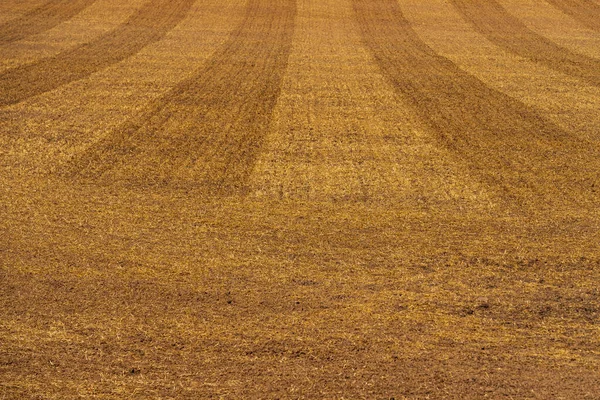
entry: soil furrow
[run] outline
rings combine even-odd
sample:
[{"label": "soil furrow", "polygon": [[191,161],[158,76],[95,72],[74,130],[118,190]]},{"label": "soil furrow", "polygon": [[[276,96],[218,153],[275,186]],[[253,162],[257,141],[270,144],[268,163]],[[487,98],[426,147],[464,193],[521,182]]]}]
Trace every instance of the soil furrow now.
[{"label": "soil furrow", "polygon": [[600,5],[592,0],[545,0],[549,3],[553,5],[572,17],[584,26],[595,31],[600,32]]},{"label": "soil furrow", "polygon": [[295,0],[280,1],[275,3],[263,0],[251,0],[248,4],[245,18],[220,50],[191,78],[183,82],[157,101],[138,119],[127,123],[74,159],[67,168],[71,176],[108,183],[124,182],[131,185],[162,185],[196,187],[207,193],[225,195],[246,192],[248,179],[262,146],[263,138],[267,134],[273,109],[279,96],[282,78],[286,69],[291,46],[296,9]]},{"label": "soil furrow", "polygon": [[526,25],[510,14],[499,4],[493,0],[450,0],[464,18],[468,22],[480,33],[493,43],[502,48],[521,57],[540,63],[552,69],[583,80],[596,86],[600,86],[600,60],[575,53],[557,45],[551,41],[529,29]]},{"label": "soil furrow", "polygon": [[0,45],[20,40],[32,35],[46,31],[71,18],[95,2],[97,0],[51,0],[31,11],[19,18],[12,20],[0,25]]},{"label": "soil furrow", "polygon": [[43,59],[39,61],[6,71],[0,75],[0,106],[5,106],[17,103],[31,97],[57,88],[68,83],[85,78],[96,72],[121,61],[135,54],[148,45],[161,39],[185,17],[194,0],[151,0],[125,23],[114,30],[91,42],[61,53],[53,57]]},{"label": "soil furrow", "polygon": [[502,193],[511,202],[524,206],[590,203],[591,188],[596,178],[593,172],[597,163],[586,145],[543,118],[527,105],[489,87],[475,77],[463,71],[448,59],[437,54],[421,40],[404,17],[396,0],[367,1],[354,0],[356,16],[361,27],[365,44],[372,52],[381,69],[397,92],[413,105],[417,113],[433,130],[441,144],[460,155],[470,164],[473,171]]}]

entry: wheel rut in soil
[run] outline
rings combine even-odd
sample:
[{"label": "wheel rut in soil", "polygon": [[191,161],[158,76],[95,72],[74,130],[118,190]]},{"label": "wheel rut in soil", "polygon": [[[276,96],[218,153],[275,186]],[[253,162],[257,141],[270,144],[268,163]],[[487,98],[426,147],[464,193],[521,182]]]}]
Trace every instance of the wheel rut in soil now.
[{"label": "wheel rut in soil", "polygon": [[167,94],[150,105],[140,117],[128,122],[74,158],[67,167],[67,176],[80,179],[114,184],[120,182],[135,186],[160,185],[194,187],[212,195],[241,195],[247,190],[247,183],[269,128],[272,112],[278,99],[291,48],[296,10],[295,0],[270,1],[266,0],[249,0],[243,20],[219,50],[190,78],[180,83]]},{"label": "wheel rut in soil", "polygon": [[86,8],[93,4],[97,0],[50,0],[20,17],[0,25],[0,45],[1,45],[21,40],[29,36],[41,33],[54,27],[63,22],[72,18]]},{"label": "wheel rut in soil", "polygon": [[7,106],[20,102],[29,98],[58,88],[71,82],[85,78],[97,72],[132,56],[148,45],[160,40],[184,18],[195,0],[150,0],[123,24],[114,30],[88,43],[39,61],[8,70],[0,74],[0,106]]},{"label": "wheel rut in soil", "polygon": [[576,20],[584,26],[595,31],[600,32],[600,5],[592,0],[545,0]]},{"label": "wheel rut in soil", "polygon": [[560,46],[529,29],[526,25],[510,14],[498,3],[494,0],[450,0],[455,7],[467,22],[494,44],[509,52],[538,63],[596,86],[600,86],[600,60],[572,52]]},{"label": "wheel rut in soil", "polygon": [[437,54],[423,42],[405,18],[396,0],[384,0],[373,2],[366,0],[354,0],[355,15],[361,28],[364,42],[372,53],[382,72],[399,95],[406,99],[423,121],[429,125],[441,145],[455,152],[467,162],[471,171],[496,190],[511,203],[520,207],[533,208],[544,205],[593,203],[592,185],[596,179],[594,171],[598,164],[588,145],[539,115],[534,109],[511,97],[487,86],[484,82],[462,70],[450,60]]}]

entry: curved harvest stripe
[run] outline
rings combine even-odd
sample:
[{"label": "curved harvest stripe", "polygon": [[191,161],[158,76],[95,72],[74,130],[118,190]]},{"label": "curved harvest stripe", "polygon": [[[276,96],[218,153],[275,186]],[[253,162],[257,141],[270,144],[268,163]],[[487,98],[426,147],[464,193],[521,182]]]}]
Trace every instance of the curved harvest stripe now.
[{"label": "curved harvest stripe", "polygon": [[124,24],[112,31],[91,42],[73,49],[28,65],[8,70],[0,75],[0,106],[5,106],[17,103],[33,96],[52,90],[69,83],[89,76],[94,73],[129,57],[148,45],[159,40],[185,17],[194,0],[151,0]]},{"label": "curved harvest stripe", "polygon": [[0,45],[20,40],[29,36],[46,31],[71,18],[96,1],[97,0],[51,0],[31,11],[19,18],[12,20],[0,25]]},{"label": "curved harvest stripe", "polygon": [[0,26],[8,23],[12,20],[15,20],[21,18],[27,14],[40,7],[50,0],[4,0],[0,2]]},{"label": "curved harvest stripe", "polygon": [[577,54],[557,45],[551,41],[529,29],[526,25],[510,14],[499,4],[494,0],[450,0],[467,22],[472,24],[475,29],[496,45],[512,53],[535,62],[541,63],[552,69],[583,80],[596,86],[600,86],[600,60]]},{"label": "curved harvest stripe", "polygon": [[[415,110],[433,129],[441,143],[464,158],[478,174],[491,184],[505,192],[506,196],[523,204],[535,197],[537,202],[542,198],[549,202],[560,201],[571,194],[563,195],[569,187],[575,187],[584,179],[595,179],[592,166],[585,166],[585,161],[598,165],[592,154],[583,144],[537,114],[526,105],[486,86],[483,82],[460,69],[449,60],[437,54],[421,40],[404,17],[396,0],[354,0],[356,15],[362,30],[365,43],[371,50],[381,69],[398,93],[414,106]],[[579,187],[580,191],[590,195],[585,190]]]},{"label": "curved harvest stripe", "polygon": [[270,131],[250,179],[253,197],[260,199],[283,199],[316,202],[364,203],[379,207],[385,204],[393,208],[421,209],[435,204],[436,209],[459,204],[471,210],[487,207],[491,204],[486,190],[476,178],[465,173],[465,168],[456,155],[437,145],[436,140],[411,109],[403,104],[381,73],[370,52],[364,45],[351,0],[303,0],[298,6],[293,46],[282,87],[281,95],[274,112]]},{"label": "curved harvest stripe", "polygon": [[195,76],[183,82],[159,100],[137,121],[130,122],[98,143],[72,162],[68,168],[70,176],[107,182],[124,182],[134,185],[154,185],[161,184],[193,186],[214,194],[239,194],[246,190],[246,184],[269,127],[272,111],[278,98],[291,47],[296,9],[295,0],[273,2],[266,0],[251,0],[248,4],[245,18],[224,45]]},{"label": "curved harvest stripe", "polygon": [[600,32],[600,4],[591,0],[545,0],[549,3],[553,5],[572,17],[588,28]]}]

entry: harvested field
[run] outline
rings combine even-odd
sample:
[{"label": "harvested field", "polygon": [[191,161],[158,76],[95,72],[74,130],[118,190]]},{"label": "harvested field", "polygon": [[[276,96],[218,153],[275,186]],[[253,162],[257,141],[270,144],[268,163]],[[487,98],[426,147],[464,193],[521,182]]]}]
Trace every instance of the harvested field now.
[{"label": "harvested field", "polygon": [[[42,59],[38,61],[15,68],[7,70],[0,74],[0,106],[15,104],[33,96],[55,89],[68,83],[88,77],[93,73],[119,62],[136,53],[149,44],[159,40],[184,17],[194,0],[182,0],[176,1],[156,0],[147,3],[134,15],[118,28],[91,42],[61,53],[56,56]],[[24,23],[35,23],[34,19]]]},{"label": "harvested field", "polygon": [[6,1],[0,8],[0,399],[143,398],[439,398],[600,399],[600,112],[600,4],[595,0],[188,0]]},{"label": "harvested field", "polygon": [[[136,121],[131,121],[91,147],[69,165],[68,175],[75,177],[81,176],[95,181],[102,180],[113,184],[122,181],[143,186],[166,184],[173,186],[203,187],[205,193],[233,194],[243,192],[269,126],[269,120],[280,90],[280,84],[290,51],[295,9],[295,2],[282,2],[276,5],[250,1],[242,24],[232,33],[229,41],[191,78],[184,81],[158,100]],[[263,37],[274,37],[267,45],[262,41]]]},{"label": "harvested field", "polygon": [[483,3],[476,0],[452,0],[452,2],[467,21],[471,23],[477,31],[484,35],[490,41],[500,47],[519,56],[545,65],[550,68],[584,80],[595,86],[600,86],[600,60],[581,55],[559,46],[530,30],[526,25],[510,14],[498,3],[494,0]]},{"label": "harvested field", "polygon": [[0,26],[0,44],[8,43],[20,40],[32,35],[48,30],[69,19],[94,2],[94,0],[84,0],[66,1],[57,0],[47,2],[32,10],[26,13],[22,17],[9,20]]},{"label": "harvested field", "polygon": [[599,4],[593,0],[578,1],[568,0],[548,0],[548,2],[557,7],[564,12],[577,20],[587,27],[596,31],[600,31],[600,22],[597,17],[598,13],[600,13],[600,4]]}]

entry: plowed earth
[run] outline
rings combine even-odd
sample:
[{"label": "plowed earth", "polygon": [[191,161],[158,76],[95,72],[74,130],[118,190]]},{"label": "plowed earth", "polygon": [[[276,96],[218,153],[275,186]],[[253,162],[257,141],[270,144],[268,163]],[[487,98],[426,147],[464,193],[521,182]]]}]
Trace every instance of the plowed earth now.
[{"label": "plowed earth", "polygon": [[0,399],[143,398],[449,398],[600,399],[600,116],[600,64],[599,3],[595,0],[270,0],[20,1],[0,2],[0,54],[7,55],[0,76]]}]

